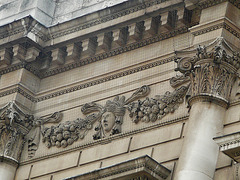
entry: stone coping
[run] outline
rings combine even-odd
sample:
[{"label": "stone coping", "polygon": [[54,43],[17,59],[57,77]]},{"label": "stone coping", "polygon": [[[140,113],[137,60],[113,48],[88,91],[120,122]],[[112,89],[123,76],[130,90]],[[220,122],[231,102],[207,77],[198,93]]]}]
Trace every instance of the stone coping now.
[{"label": "stone coping", "polygon": [[161,180],[165,179],[170,175],[171,171],[165,167],[160,164],[156,161],[147,155],[126,161],[110,166],[103,168],[102,168],[86,173],[71,177],[64,180],[70,180],[100,179],[122,179],[129,179],[133,178],[146,177],[149,179],[158,180],[156,179]]}]

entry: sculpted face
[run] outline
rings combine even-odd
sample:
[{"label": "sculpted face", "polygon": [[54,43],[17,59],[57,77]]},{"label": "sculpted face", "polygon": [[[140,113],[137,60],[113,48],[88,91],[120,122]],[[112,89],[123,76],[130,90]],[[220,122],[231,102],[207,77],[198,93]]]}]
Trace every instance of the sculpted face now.
[{"label": "sculpted face", "polygon": [[105,112],[102,116],[102,123],[103,129],[107,132],[109,132],[113,127],[115,123],[115,115],[111,112]]}]

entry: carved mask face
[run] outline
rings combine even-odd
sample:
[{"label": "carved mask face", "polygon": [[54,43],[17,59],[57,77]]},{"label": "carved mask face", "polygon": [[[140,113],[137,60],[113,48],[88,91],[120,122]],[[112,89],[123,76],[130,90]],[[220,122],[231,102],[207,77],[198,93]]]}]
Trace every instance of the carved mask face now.
[{"label": "carved mask face", "polygon": [[105,112],[102,116],[102,123],[103,129],[107,132],[109,132],[113,127],[115,123],[115,115],[111,112]]}]

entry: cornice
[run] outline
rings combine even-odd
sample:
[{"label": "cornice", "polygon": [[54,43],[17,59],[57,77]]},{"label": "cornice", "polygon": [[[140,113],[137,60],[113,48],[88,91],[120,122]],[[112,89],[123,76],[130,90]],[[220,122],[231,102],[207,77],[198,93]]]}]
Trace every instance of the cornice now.
[{"label": "cornice", "polygon": [[135,12],[139,11],[148,7],[149,7],[171,0],[151,0],[153,1],[145,2],[144,2],[135,6],[123,10],[119,12],[108,15],[97,19],[92,20],[86,23],[73,27],[67,29],[60,32],[57,32],[50,35],[48,35],[48,39],[54,39],[69,34],[85,29],[89,28],[93,26],[101,24],[121,17]]},{"label": "cornice", "polygon": [[[149,69],[155,67],[162,65],[166,63],[174,61],[174,57],[171,57],[164,59],[153,62],[136,67],[114,74],[88,82],[84,83],[68,88],[52,93],[45,95],[37,97],[39,95],[32,93],[34,92],[27,92],[24,88],[20,86],[11,88],[0,93],[0,97],[3,97],[14,93],[18,93],[35,103],[60,96],[66,94],[73,92],[90,87],[113,80],[119,78]],[[234,100],[229,103],[229,107],[239,105],[240,101],[238,100]]]},{"label": "cornice", "polygon": [[65,72],[73,69],[79,67],[92,63],[111,57],[130,51],[149,45],[158,42],[175,36],[181,34],[188,32],[188,27],[182,27],[166,33],[163,33],[156,36],[137,42],[132,43],[127,45],[126,46],[117,48],[110,51],[98,54],[92,57],[90,57],[71,63],[59,67],[44,71],[41,71],[33,66],[29,63],[23,62],[16,64],[11,65],[0,69],[0,75],[2,75],[19,69],[24,68],[31,72],[40,78],[44,78],[55,75],[59,73]]},{"label": "cornice", "polygon": [[4,68],[0,69],[0,75],[1,75],[11,72],[18,70],[22,68],[25,68],[26,67],[26,63],[22,62],[20,63],[14,64]]},{"label": "cornice", "polygon": [[31,92],[31,93],[26,91],[29,91],[27,90],[23,87],[21,87],[21,85],[16,86],[18,87],[14,87],[0,93],[0,97],[3,97],[14,93],[18,93],[25,97],[26,98],[33,102],[37,102],[37,99],[33,96],[35,96],[35,94]]},{"label": "cornice", "polygon": [[214,6],[223,2],[227,2],[227,1],[231,3],[239,9],[240,9],[240,5],[239,0],[205,0],[207,1],[199,2],[197,5],[197,7],[201,9],[204,9],[209,7]]},{"label": "cornice", "polygon": [[34,94],[32,91],[32,95],[21,87],[15,87],[8,90],[4,91],[0,93],[0,97],[6,96],[10,94],[17,93],[19,93],[25,97],[33,102],[40,102],[49,99],[59,96],[69,93],[73,92],[100,84],[109,81],[119,78],[129,75],[145,70],[162,65],[163,64],[174,61],[174,57],[170,57],[168,58],[149,63],[138,67],[132,68],[128,70],[107,76],[103,78],[98,78],[100,79],[95,80],[85,83],[74,86],[70,88],[68,88],[52,93],[38,97],[37,98],[37,94]]},{"label": "cornice", "polygon": [[239,163],[240,161],[240,132],[236,132],[234,133],[233,133],[217,137],[213,138],[213,139],[219,146],[219,150],[234,160]]},{"label": "cornice", "polygon": [[[47,35],[45,35],[42,33],[33,29],[32,32],[35,33],[37,32],[38,37],[42,39],[44,41],[46,41],[70,34],[78,31],[92,27],[106,22],[109,21],[119,18],[123,16],[128,15],[149,7],[168,1],[170,0],[154,0],[149,2],[144,2],[140,4],[135,6],[121,11],[107,16],[92,20],[83,24],[63,30],[59,32],[52,33]],[[239,2],[237,5],[237,0],[209,0],[207,1],[201,2],[197,5],[200,9],[204,9],[221,3],[224,2],[228,1],[230,2],[238,8],[240,8]]]},{"label": "cornice", "polygon": [[[43,26],[39,23],[37,24],[41,27],[39,28],[35,26],[29,27],[30,31],[31,32],[45,42],[63,36],[82,30],[113,20],[128,15],[155,5],[169,1],[171,0],[153,0],[151,1],[142,3],[115,13],[101,17],[102,18],[95,19],[79,25],[62,30],[58,32],[54,32],[50,33],[50,29],[55,27],[57,25],[48,28]],[[218,4],[224,2],[228,1],[238,8],[240,8],[240,4],[239,4],[238,0],[206,0],[208,1],[199,2],[196,6],[201,9],[204,9]],[[1,39],[20,33],[25,32],[26,30],[23,26],[19,26],[13,29],[7,28],[8,30],[1,33],[0,34],[0,39]],[[30,15],[24,19],[30,17],[31,19],[30,21],[33,19]]]},{"label": "cornice", "polygon": [[222,22],[220,23],[215,25],[199,30],[192,33],[194,36],[198,36],[212,31],[223,28],[225,29],[235,36],[235,37],[240,38],[240,33],[237,31],[227,23],[226,22]]},{"label": "cornice", "polygon": [[[45,42],[63,36],[85,29],[116,19],[132,13],[134,13],[143,9],[171,0],[153,0],[148,2],[144,2],[134,6],[112,14],[101,17],[97,19],[94,19],[85,23],[82,23],[79,25],[72,27],[56,32],[54,32],[50,33],[51,29],[58,25],[58,24],[51,27],[45,27],[45,26],[38,23],[40,27],[39,30],[37,26],[28,27],[32,33],[38,37]],[[7,30],[2,33],[0,33],[0,39],[1,39],[20,33],[24,32],[27,30],[21,25],[16,28],[13,29],[7,28]],[[30,16],[29,16],[23,19],[30,18],[29,21],[34,21],[32,17]],[[16,24],[16,21],[12,22]],[[46,32],[47,30],[47,33],[43,33]]]},{"label": "cornice", "polygon": [[70,149],[63,150],[53,154],[48,154],[37,157],[30,159],[21,161],[20,164],[20,165],[24,165],[36,162],[42,160],[54,157],[61,155],[78,150],[88,148],[96,145],[109,143],[110,142],[114,140],[120,139],[134,135],[140,133],[154,129],[172,124],[182,122],[188,119],[189,115],[187,115],[173,119],[167,120],[154,125],[148,127],[144,127],[139,129],[123,133],[114,135],[109,137],[97,140],[91,141],[93,142],[88,142],[84,144],[81,144]]},{"label": "cornice", "polygon": [[[175,36],[179,34],[182,34],[188,32],[188,27],[182,27],[184,28],[177,29],[167,33],[161,34],[157,36],[146,39],[139,42],[132,43],[124,47],[120,47],[104,53],[98,54],[96,56],[83,59],[80,61],[72,63],[56,68],[43,72],[40,72],[35,68],[25,63],[20,63],[16,64],[0,69],[0,75],[1,75],[17,70],[21,68],[24,68],[41,78],[45,78],[60,73],[79,67],[98,61],[117,55],[139,48],[170,38]],[[226,22],[222,22],[220,23],[201,30],[194,32],[193,33],[194,37],[217,29],[224,28],[238,38],[240,38],[240,33],[238,32],[227,23]]]},{"label": "cornice", "polygon": [[123,47],[120,47],[104,53],[98,54],[96,56],[83,59],[77,62],[72,63],[65,66],[52,69],[40,74],[39,73],[40,78],[44,78],[60,73],[79,67],[85,65],[102,60],[113,56],[117,55],[133,50],[161,41],[175,36],[181,34],[188,32],[188,27],[184,27],[177,29],[170,32],[161,34],[147,39],[142,40],[142,41],[129,44]]},{"label": "cornice", "polygon": [[0,33],[0,39],[4,39],[4,38],[20,33],[25,31],[23,30],[25,30],[23,26],[16,28],[11,30],[5,31],[2,33]]},{"label": "cornice", "polygon": [[[92,171],[72,177],[66,179],[72,180],[75,179],[92,179],[90,180],[97,179],[103,179],[107,178],[112,179],[117,175],[119,178],[123,177],[129,179],[129,178],[134,179],[145,178],[143,179],[154,178],[166,179],[169,176],[171,171],[163,166],[153,159],[147,155],[126,161],[110,166]],[[133,177],[133,173],[135,173],[135,177]]]}]

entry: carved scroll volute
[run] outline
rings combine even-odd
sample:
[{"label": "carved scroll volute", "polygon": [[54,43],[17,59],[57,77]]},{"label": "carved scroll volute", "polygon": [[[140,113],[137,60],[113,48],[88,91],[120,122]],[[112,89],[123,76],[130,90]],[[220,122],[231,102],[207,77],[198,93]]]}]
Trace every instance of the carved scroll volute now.
[{"label": "carved scroll volute", "polygon": [[18,162],[20,158],[21,153],[25,140],[26,135],[27,135],[32,128],[33,126],[33,116],[25,114],[14,102],[11,102],[7,104],[7,105],[0,109],[0,156],[10,159],[16,162]]},{"label": "carved scroll volute", "polygon": [[226,41],[222,38],[218,38],[212,43],[207,46],[199,46],[192,52],[195,52],[195,56],[191,57],[180,57],[176,60],[177,64],[176,72],[177,70],[184,74],[185,77],[189,76],[190,78],[191,98],[189,99],[189,103],[197,97],[204,97],[213,100],[217,100],[221,105],[226,106],[228,102],[233,84],[237,76],[237,71],[240,66],[240,57],[239,52],[233,51]]}]

